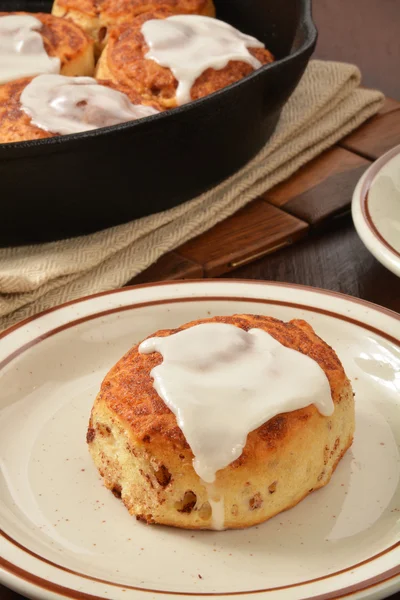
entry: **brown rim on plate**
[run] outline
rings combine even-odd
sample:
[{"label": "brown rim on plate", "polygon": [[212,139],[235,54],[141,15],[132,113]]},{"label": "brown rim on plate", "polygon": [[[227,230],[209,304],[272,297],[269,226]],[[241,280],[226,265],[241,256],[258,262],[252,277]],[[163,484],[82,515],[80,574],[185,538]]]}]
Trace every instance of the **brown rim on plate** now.
[{"label": "brown rim on plate", "polygon": [[[282,301],[256,298],[212,296],[202,297],[175,298],[139,303],[110,309],[86,316],[64,324],[45,333],[32,340],[15,351],[0,364],[0,369],[29,348],[59,332],[87,321],[111,314],[142,307],[169,303],[203,301],[242,301],[283,306],[315,312],[343,320],[361,327],[379,335],[393,343],[400,344],[400,340],[375,328],[353,318],[320,308]],[[156,590],[125,585],[96,578],[68,569],[34,553],[0,530],[1,535],[16,546],[34,557],[54,567],[82,578],[116,587],[144,592],[183,596],[225,596],[264,593],[298,587],[333,577],[369,563],[378,558],[390,552],[399,546],[400,542],[365,560],[347,568],[325,576],[302,582],[279,587],[238,592],[205,593],[189,592],[179,592],[164,590]],[[87,600],[97,600],[101,597],[91,595],[58,585],[26,571],[0,557],[0,565],[7,571],[17,577],[48,590],[64,595],[69,598]],[[355,592],[367,589],[394,578],[400,574],[400,565],[372,578],[333,592],[317,596],[311,596],[312,600],[326,600],[344,597]],[[52,308],[11,327],[0,335],[0,339],[19,328],[49,312],[93,298],[136,288],[170,285],[174,285],[189,282],[177,281],[171,282],[150,284],[101,293],[68,302],[60,306]],[[400,320],[400,315],[389,310],[358,299],[352,298],[343,294],[308,287],[289,284],[273,284],[272,285],[316,291],[320,293],[346,299],[373,309]],[[208,283],[213,280],[194,280],[195,283]],[[228,280],[232,283],[247,283],[242,280]],[[254,284],[271,285],[266,282],[250,282]]]},{"label": "brown rim on plate", "polygon": [[[309,307],[302,304],[282,301],[274,300],[240,297],[232,296],[228,297],[216,296],[196,296],[198,297],[180,298],[175,298],[137,303],[105,310],[83,317],[71,321],[44,333],[23,345],[0,362],[0,370],[7,364],[23,352],[41,341],[75,325],[78,325],[84,322],[112,314],[145,307],[161,305],[165,303],[169,303],[173,304],[194,301],[231,301],[235,302],[248,301],[257,304],[272,304],[278,306],[286,306],[295,309],[305,310],[311,312],[315,312],[336,318],[340,318],[345,321],[367,329],[372,332],[383,337],[392,343],[400,345],[400,339],[383,332],[372,326],[368,326],[356,319],[330,311],[313,307]],[[14,326],[0,334],[0,340],[7,334],[11,333],[16,329],[41,316],[52,312],[57,309],[72,305],[76,302],[112,293],[111,291],[83,298],[76,301],[70,301],[53,309],[49,309]],[[385,314],[394,317],[400,321],[400,315],[391,311],[385,309]],[[116,292],[127,291],[133,288],[122,288]],[[138,287],[148,287],[157,284],[149,284],[146,286],[135,286]],[[346,296],[343,294],[338,294],[338,296]]]},{"label": "brown rim on plate", "polygon": [[380,233],[372,219],[369,207],[369,193],[371,188],[371,184],[382,167],[384,166],[394,158],[400,154],[400,146],[396,146],[371,165],[367,172],[360,191],[360,205],[363,216],[370,230],[377,239],[391,252],[398,258],[400,259],[400,253],[392,246],[388,242]]},{"label": "brown rim on plate", "polygon": [[[247,284],[288,288],[293,288],[306,291],[312,291],[325,295],[349,300],[355,304],[359,304],[400,320],[400,316],[397,312],[374,303],[339,292],[306,285],[291,283],[245,279],[228,279],[224,280],[215,278],[207,278],[205,279],[195,279],[173,280],[132,285],[87,295],[49,308],[20,321],[0,332],[0,340],[4,337],[16,330],[43,316],[69,306],[90,300],[96,298],[133,290],[158,286],[165,286],[196,283],[195,284],[207,283]],[[275,304],[279,304],[278,300]],[[377,329],[376,332],[380,333]]]},{"label": "brown rim on plate", "polygon": [[[0,557],[0,563],[5,569],[23,580],[45,589],[62,595],[72,600],[105,600],[102,597],[70,589],[48,581],[38,577],[13,565]],[[343,588],[340,590],[309,597],[304,597],[300,600],[333,600],[345,598],[358,592],[370,589],[381,583],[387,582],[399,575],[398,568],[394,567],[386,572],[354,585]],[[124,589],[147,591],[160,594],[203,596],[224,596],[228,595],[233,596],[248,594],[263,593],[271,591],[277,591],[311,583],[319,579],[284,587],[246,592],[235,592],[224,594],[213,593],[203,594],[189,594],[182,592],[167,592],[155,590],[143,590],[140,588],[133,588],[126,586],[118,586]],[[74,595],[70,595],[71,591]]]}]

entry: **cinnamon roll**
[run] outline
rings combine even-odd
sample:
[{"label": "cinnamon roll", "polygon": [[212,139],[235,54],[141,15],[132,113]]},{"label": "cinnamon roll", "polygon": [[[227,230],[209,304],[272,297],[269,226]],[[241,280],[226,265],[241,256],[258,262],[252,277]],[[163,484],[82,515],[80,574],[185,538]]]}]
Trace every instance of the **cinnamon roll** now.
[{"label": "cinnamon roll", "polygon": [[132,90],[118,91],[111,82],[101,82],[88,77],[67,77],[60,75],[44,74],[33,78],[23,78],[0,86],[0,143],[7,143],[46,138],[92,130],[154,115],[160,111],[155,103],[144,103]]},{"label": "cinnamon roll", "polygon": [[336,354],[305,321],[296,320],[286,323],[270,317],[254,315],[234,315],[190,322],[177,329],[162,330],[133,347],[106,375],[92,409],[87,436],[90,453],[106,487],[121,499],[131,514],[148,523],[158,523],[187,529],[223,529],[248,527],[262,522],[295,505],[311,492],[328,484],[337,465],[352,443],[354,430],[354,403],[352,387]]},{"label": "cinnamon roll", "polygon": [[169,10],[172,14],[195,14],[213,17],[216,11],[212,0],[87,0],[55,0],[52,11],[54,15],[67,18],[75,22],[94,39],[99,54],[108,39],[108,32],[112,27],[131,21],[134,17],[147,12],[152,12],[161,8]]},{"label": "cinnamon roll", "polygon": [[273,57],[260,41],[237,30],[222,21],[194,15],[172,15],[164,10],[137,16],[132,22],[113,29],[110,34],[108,42],[97,65],[96,78],[113,80],[116,85],[122,84],[136,90],[144,99],[157,101],[166,108],[173,108],[181,104],[204,97],[242,79],[264,65],[273,62]]},{"label": "cinnamon roll", "polygon": [[60,73],[67,76],[92,76],[94,72],[94,47],[93,40],[80,29],[75,23],[44,13],[8,12],[0,12],[0,21],[0,84],[25,77],[37,75],[41,73]]}]

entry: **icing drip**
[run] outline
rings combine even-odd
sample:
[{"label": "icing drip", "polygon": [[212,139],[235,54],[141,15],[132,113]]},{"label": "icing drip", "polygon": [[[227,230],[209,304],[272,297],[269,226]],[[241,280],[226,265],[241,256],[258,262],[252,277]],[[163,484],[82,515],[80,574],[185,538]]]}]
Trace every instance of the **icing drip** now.
[{"label": "icing drip", "polygon": [[191,88],[199,76],[209,68],[222,69],[231,61],[240,61],[248,63],[256,70],[263,65],[249,52],[248,48],[265,48],[264,44],[255,38],[242,33],[227,23],[212,18],[193,15],[178,15],[162,19],[153,19],[144,23],[142,27],[142,33],[149,49],[146,55],[146,59],[152,59],[161,66],[170,68],[178,82],[177,101],[180,105],[191,101]]},{"label": "icing drip", "polygon": [[38,31],[43,27],[41,21],[34,17],[29,15],[10,15],[0,17],[0,84],[21,78],[36,75],[42,73],[59,73],[60,69],[60,59],[56,57],[50,57],[45,50],[42,37]]},{"label": "icing drip", "polygon": [[126,95],[118,91],[99,84],[96,80],[89,77],[67,77],[60,75],[40,75],[32,80],[22,92],[20,100],[22,109],[31,119],[33,124],[46,131],[62,134],[69,134],[96,129],[150,116],[159,113],[156,109],[148,106],[132,104]]},{"label": "icing drip", "polygon": [[247,332],[230,324],[210,323],[195,326],[170,336],[149,338],[140,345],[139,352],[144,353],[160,352],[164,361],[151,371],[156,391],[176,416],[178,424],[194,454],[193,468],[209,489],[209,501],[213,511],[214,527],[223,529],[223,499],[219,497],[216,476],[217,472],[239,458],[246,444],[248,434],[279,414],[303,408],[313,404],[323,416],[330,416],[334,410],[330,387],[327,377],[317,362],[302,353],[284,346],[262,329],[252,329]]}]

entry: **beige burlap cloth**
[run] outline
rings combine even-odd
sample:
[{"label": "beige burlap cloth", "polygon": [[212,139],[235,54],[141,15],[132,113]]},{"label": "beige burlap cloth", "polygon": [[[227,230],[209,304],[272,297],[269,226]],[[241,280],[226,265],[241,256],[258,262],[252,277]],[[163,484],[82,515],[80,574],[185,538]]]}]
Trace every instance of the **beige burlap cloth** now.
[{"label": "beige burlap cloth", "polygon": [[160,256],[210,228],[233,213],[260,194],[290,176],[300,167],[354,129],[379,110],[383,102],[383,95],[376,91],[359,89],[361,77],[356,66],[341,63],[312,61],[300,83],[285,108],[275,134],[255,158],[235,175],[207,193],[173,209],[90,235],[58,242],[0,250],[0,330],[22,319],[54,305],[85,295],[119,287],[157,260]]}]

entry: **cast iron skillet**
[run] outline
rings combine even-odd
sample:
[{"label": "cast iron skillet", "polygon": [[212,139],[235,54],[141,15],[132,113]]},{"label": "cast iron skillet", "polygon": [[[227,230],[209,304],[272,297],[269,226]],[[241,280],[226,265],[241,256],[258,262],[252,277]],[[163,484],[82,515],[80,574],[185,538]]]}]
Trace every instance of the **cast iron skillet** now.
[{"label": "cast iron skillet", "polygon": [[[278,60],[273,64],[265,66],[245,79],[212,95],[175,110],[138,121],[84,133],[48,139],[0,145],[0,181],[1,189],[0,246],[52,240],[87,233],[170,208],[199,195],[235,172],[255,155],[274,131],[282,109],[302,75],[315,46],[317,34],[311,15],[311,0],[215,0],[218,17],[263,41]],[[0,10],[50,11],[52,0],[0,0]]]}]

